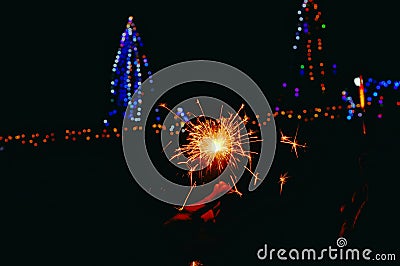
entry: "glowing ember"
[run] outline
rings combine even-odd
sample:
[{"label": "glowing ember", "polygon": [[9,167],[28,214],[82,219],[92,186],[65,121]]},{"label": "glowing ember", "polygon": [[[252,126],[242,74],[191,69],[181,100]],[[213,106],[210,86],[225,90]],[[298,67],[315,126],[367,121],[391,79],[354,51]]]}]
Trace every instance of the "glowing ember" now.
[{"label": "glowing ember", "polygon": [[280,195],[282,194],[283,188],[283,186],[286,184],[288,177],[289,179],[288,172],[285,173],[280,175],[278,183],[280,184]]},{"label": "glowing ember", "polygon": [[297,128],[295,136],[294,137],[292,141],[291,139],[292,137],[285,136],[281,130],[281,138],[280,142],[282,143],[289,144],[292,146],[291,151],[294,151],[296,156],[296,158],[298,158],[298,154],[297,149],[298,147],[303,148],[307,148],[307,147],[304,143],[304,145],[298,143],[297,140],[298,128]]},{"label": "glowing ember", "polygon": [[202,266],[204,265],[200,262],[202,261],[196,260],[191,262],[190,262],[189,266]]}]

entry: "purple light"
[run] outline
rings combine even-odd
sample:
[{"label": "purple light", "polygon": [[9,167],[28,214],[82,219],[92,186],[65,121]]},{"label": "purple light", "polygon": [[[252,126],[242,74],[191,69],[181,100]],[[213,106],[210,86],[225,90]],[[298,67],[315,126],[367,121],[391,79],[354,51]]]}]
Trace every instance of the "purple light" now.
[{"label": "purple light", "polygon": [[337,65],[335,64],[334,63],[332,67],[335,69],[336,69]]},{"label": "purple light", "polygon": [[282,86],[282,87],[286,88],[287,87],[287,83],[283,83]]},{"label": "purple light", "polygon": [[294,97],[299,97],[299,93],[296,92],[294,95],[296,96]]},{"label": "purple light", "polygon": [[275,111],[279,111],[279,107],[275,107]]},{"label": "purple light", "polygon": [[378,114],[377,116],[380,120],[382,118],[382,114]]},{"label": "purple light", "polygon": [[299,92],[299,88],[295,88],[295,92]]}]

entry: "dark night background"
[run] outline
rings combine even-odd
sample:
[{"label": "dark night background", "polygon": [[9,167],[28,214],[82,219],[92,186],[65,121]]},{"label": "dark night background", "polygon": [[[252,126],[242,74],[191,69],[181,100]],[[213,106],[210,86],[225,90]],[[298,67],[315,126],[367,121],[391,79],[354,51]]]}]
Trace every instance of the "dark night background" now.
[{"label": "dark night background", "polygon": [[[399,235],[397,214],[398,192],[398,109],[384,115],[383,121],[368,120],[368,140],[362,139],[360,120],[347,122],[344,118],[332,121],[300,124],[299,138],[311,146],[306,152],[300,151],[300,159],[296,160],[289,147],[278,143],[276,157],[270,173],[263,185],[253,193],[247,193],[240,199],[228,195],[222,199],[222,212],[215,225],[183,225],[179,230],[162,228],[162,223],[176,212],[173,208],[150,197],[132,179],[125,163],[120,145],[116,140],[97,144],[50,144],[36,150],[12,148],[1,154],[0,175],[5,196],[3,217],[8,223],[4,227],[6,248],[3,265],[72,265],[187,265],[189,261],[198,258],[206,265],[261,265],[268,262],[257,261],[255,253],[265,242],[276,248],[334,246],[343,217],[339,213],[340,204],[348,202],[366,177],[369,185],[369,200],[355,229],[348,238],[349,247],[374,248],[374,252],[398,253],[396,241]],[[84,127],[100,127],[105,114],[112,63],[128,16],[133,15],[153,72],[177,62],[193,59],[211,59],[232,65],[244,71],[263,89],[271,104],[282,81],[290,80],[288,73],[300,1],[272,1],[266,6],[253,2],[228,3],[198,2],[162,3],[128,1],[87,4],[60,4],[16,3],[2,9],[1,73],[0,134],[30,132],[42,128],[53,130]],[[357,0],[350,3],[339,1],[319,1],[327,28],[327,36],[324,40],[330,60],[338,64],[338,74],[348,87],[360,72],[378,79],[400,79],[398,64],[400,60],[397,38],[399,25],[395,2],[367,2]],[[292,176],[285,187],[283,196],[279,197],[278,175],[285,170]],[[360,178],[357,159],[361,152],[367,152],[366,175]],[[295,132],[297,124],[280,120],[276,124],[288,132]],[[337,88],[339,104],[341,88]],[[311,106],[316,99],[309,98]]]}]

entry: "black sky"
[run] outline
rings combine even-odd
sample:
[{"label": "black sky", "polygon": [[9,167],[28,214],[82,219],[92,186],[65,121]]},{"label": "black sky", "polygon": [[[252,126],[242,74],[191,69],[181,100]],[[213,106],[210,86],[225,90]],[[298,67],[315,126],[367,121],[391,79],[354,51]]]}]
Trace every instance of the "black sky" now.
[{"label": "black sky", "polygon": [[[297,14],[301,1],[270,1],[267,7],[256,2],[226,3],[201,2],[163,3],[127,1],[102,4],[74,4],[66,3],[58,5],[32,4],[13,4],[2,12],[1,20],[2,28],[1,57],[2,81],[0,113],[1,131],[44,126],[49,127],[88,126],[100,124],[106,109],[108,84],[115,53],[128,16],[132,14],[144,43],[153,72],[176,62],[193,59],[209,59],[225,62],[245,71],[265,90],[269,90],[287,78],[288,63],[291,57],[291,48],[296,26]],[[400,59],[396,41],[399,27],[394,1],[379,4],[357,0],[350,3],[339,1],[319,1],[327,25],[328,35],[325,44],[333,61],[338,63],[340,72],[348,74],[370,73],[378,79],[399,79],[400,73],[395,66]]]}]

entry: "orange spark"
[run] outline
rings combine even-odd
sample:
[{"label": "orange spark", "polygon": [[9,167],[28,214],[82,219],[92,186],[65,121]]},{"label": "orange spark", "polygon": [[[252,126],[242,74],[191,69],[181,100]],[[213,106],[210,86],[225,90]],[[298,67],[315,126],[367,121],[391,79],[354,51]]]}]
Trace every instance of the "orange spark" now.
[{"label": "orange spark", "polygon": [[284,135],[283,134],[281,130],[281,138],[280,142],[282,143],[289,144],[292,146],[291,149],[291,151],[294,151],[296,156],[296,158],[298,158],[298,154],[297,149],[298,147],[302,148],[306,148],[308,147],[304,144],[299,144],[297,141],[298,127],[296,130],[296,133],[292,141],[291,139],[292,138]]},{"label": "orange spark", "polygon": [[363,192],[366,194],[365,197],[357,211],[354,218],[352,226],[354,228],[363,209],[368,200],[368,186],[366,183],[363,187]]},{"label": "orange spark", "polygon": [[241,198],[242,194],[237,188],[234,179],[233,181],[233,177],[230,175],[231,180],[234,188],[235,189],[230,191],[233,193],[235,193],[238,194]]},{"label": "orange spark", "polygon": [[171,141],[170,141],[163,147],[162,152],[164,152],[168,146],[173,142]]},{"label": "orange spark", "polygon": [[290,141],[290,137],[284,135],[282,131],[283,130],[280,130],[281,136],[281,142],[286,143]]},{"label": "orange spark", "polygon": [[257,181],[260,180],[262,180],[258,177],[259,173],[255,173],[245,166],[244,168],[251,173],[254,178],[254,185],[256,185]]},{"label": "orange spark", "polygon": [[288,177],[289,179],[288,172],[287,172],[283,174],[280,174],[279,180],[278,182],[280,185],[280,195],[282,194],[283,188],[283,186],[286,184]]}]

